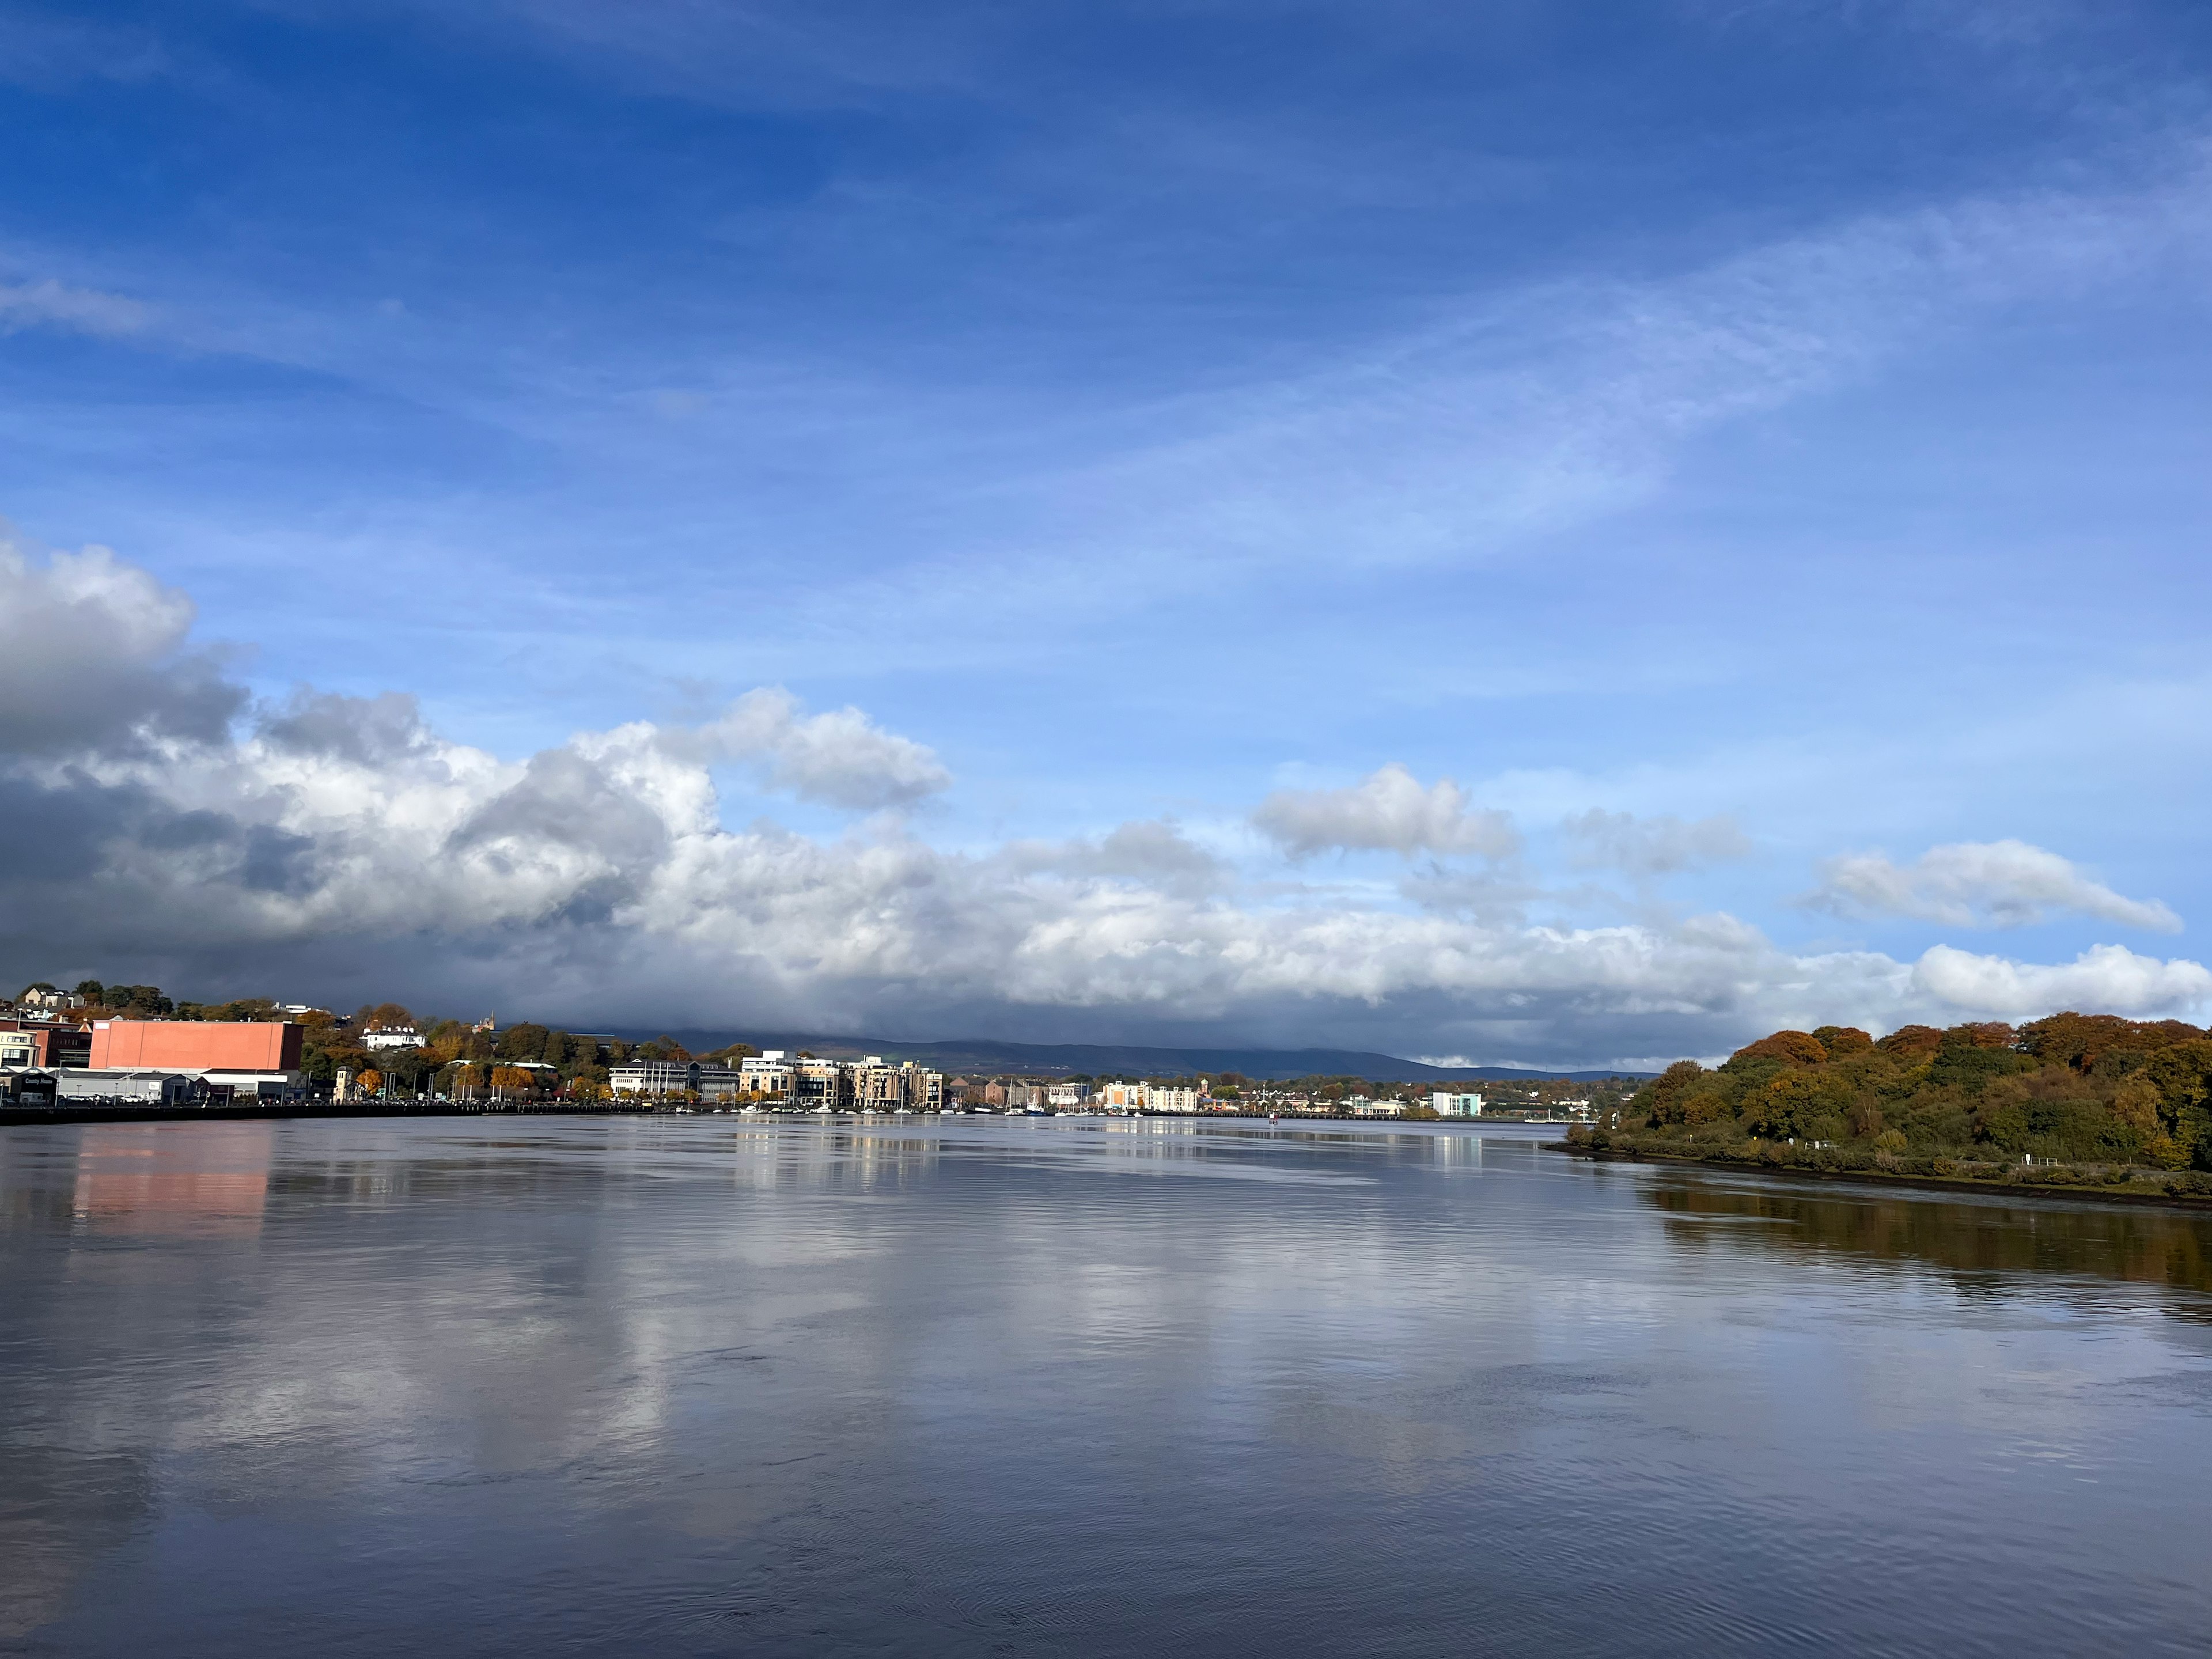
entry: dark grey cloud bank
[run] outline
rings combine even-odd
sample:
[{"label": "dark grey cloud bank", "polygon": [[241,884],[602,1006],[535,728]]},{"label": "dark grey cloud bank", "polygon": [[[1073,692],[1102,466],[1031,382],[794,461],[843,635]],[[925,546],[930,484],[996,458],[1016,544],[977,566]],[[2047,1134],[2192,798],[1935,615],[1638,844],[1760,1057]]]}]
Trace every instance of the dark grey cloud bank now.
[{"label": "dark grey cloud bank", "polygon": [[[809,714],[787,692],[764,688],[694,726],[629,723],[510,762],[432,731],[404,693],[361,699],[304,690],[277,706],[258,706],[191,637],[191,602],[101,550],[45,556],[8,544],[0,562],[0,975],[148,979],[199,997],[268,994],[346,1004],[372,997],[567,1021],[1183,1045],[1343,1046],[1488,1062],[1607,1066],[1718,1051],[1776,1024],[2023,1016],[2063,1005],[2158,1012],[2202,1007],[2212,987],[2204,968],[2102,945],[2072,963],[2041,965],[1939,946],[1911,963],[1866,951],[1794,957],[1729,915],[1674,917],[1646,902],[1637,923],[1574,929],[1527,919],[1547,890],[1516,825],[1448,778],[1425,784],[1392,763],[1347,788],[1278,792],[1226,830],[1126,823],[1079,839],[945,851],[916,833],[907,809],[954,784],[937,755],[850,708]],[[2013,844],[1938,850],[1885,887],[1864,860],[1829,878],[1866,902],[1895,890],[2002,915],[2026,905],[2166,923],[2166,912],[2075,877],[2057,855]],[[1592,815],[1565,826],[1576,867],[1618,866],[1641,880],[1747,850],[1737,825]],[[717,769],[852,817],[842,836],[811,838],[766,821],[724,828]],[[1325,860],[1395,861],[1396,884],[1313,879]]]}]

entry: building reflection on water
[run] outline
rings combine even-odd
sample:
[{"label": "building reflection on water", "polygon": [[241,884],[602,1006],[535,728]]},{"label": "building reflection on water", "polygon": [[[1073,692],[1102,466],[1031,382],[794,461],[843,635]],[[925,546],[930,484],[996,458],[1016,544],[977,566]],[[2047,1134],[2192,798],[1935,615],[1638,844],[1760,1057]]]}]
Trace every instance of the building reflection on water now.
[{"label": "building reflection on water", "polygon": [[934,1137],[838,1126],[820,1128],[767,1124],[739,1127],[732,1139],[733,1176],[738,1186],[765,1190],[804,1188],[864,1191],[896,1187],[930,1171],[938,1163],[939,1143]]},{"label": "building reflection on water", "polygon": [[72,1210],[76,1223],[93,1231],[156,1236],[246,1237],[260,1231],[268,1194],[276,1125],[264,1121],[180,1125],[91,1125],[81,1131]]}]

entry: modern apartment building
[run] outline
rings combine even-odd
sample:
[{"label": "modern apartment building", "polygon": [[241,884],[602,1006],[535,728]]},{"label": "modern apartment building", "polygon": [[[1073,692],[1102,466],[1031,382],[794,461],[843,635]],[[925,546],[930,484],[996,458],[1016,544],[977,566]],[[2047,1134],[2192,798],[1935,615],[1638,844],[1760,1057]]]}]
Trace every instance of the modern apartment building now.
[{"label": "modern apartment building", "polygon": [[80,1027],[45,1021],[0,1018],[0,1066],[29,1066],[40,1068],[82,1067],[89,1064],[92,1034]]},{"label": "modern apartment building", "polygon": [[1479,1093],[1461,1093],[1440,1091],[1432,1092],[1430,1097],[1430,1105],[1439,1115],[1448,1117],[1472,1117],[1482,1115],[1483,1097]]},{"label": "modern apartment building", "polygon": [[1201,1110],[1205,1098],[1196,1088],[1181,1088],[1160,1084],[1115,1082],[1104,1085],[1099,1101],[1107,1109],[1183,1114],[1195,1114]]},{"label": "modern apartment building", "polygon": [[793,1063],[792,1103],[804,1109],[844,1110],[851,1105],[850,1081],[846,1066],[837,1060],[801,1058]]},{"label": "modern apartment building", "polygon": [[758,1056],[744,1057],[740,1062],[741,1091],[750,1098],[757,1099],[790,1096],[795,1072],[784,1050],[765,1050]]}]

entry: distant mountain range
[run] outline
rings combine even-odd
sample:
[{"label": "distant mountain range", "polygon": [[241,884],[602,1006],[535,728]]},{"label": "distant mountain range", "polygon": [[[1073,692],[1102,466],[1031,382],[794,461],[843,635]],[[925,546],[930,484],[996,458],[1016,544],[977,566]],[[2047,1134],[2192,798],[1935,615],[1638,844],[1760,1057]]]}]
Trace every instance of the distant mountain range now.
[{"label": "distant mountain range", "polygon": [[872,1054],[917,1061],[945,1073],[1047,1076],[1130,1074],[1139,1076],[1207,1075],[1235,1072],[1256,1079],[1283,1080],[1311,1075],[1352,1076],[1378,1082],[1423,1082],[1450,1079],[1595,1081],[1613,1077],[1650,1075],[1605,1070],[1569,1072],[1501,1066],[1443,1068],[1382,1054],[1334,1049],[1192,1048],[1075,1044],[1036,1045],[978,1039],[925,1042],[788,1034],[698,1030],[652,1031],[636,1028],[618,1033],[626,1039],[642,1040],[670,1035],[696,1054],[743,1042],[761,1048],[804,1049],[826,1058],[852,1059]]}]

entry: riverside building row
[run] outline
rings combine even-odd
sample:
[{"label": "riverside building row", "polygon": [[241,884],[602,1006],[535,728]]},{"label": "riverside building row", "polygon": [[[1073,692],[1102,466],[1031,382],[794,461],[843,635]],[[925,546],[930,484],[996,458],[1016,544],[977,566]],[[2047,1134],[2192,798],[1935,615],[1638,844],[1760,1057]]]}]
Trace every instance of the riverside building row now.
[{"label": "riverside building row", "polygon": [[[957,1079],[948,1087],[951,1103],[991,1111],[1032,1113],[1091,1112],[1184,1115],[1275,1113],[1322,1116],[1394,1117],[1401,1115],[1416,1102],[1398,1098],[1370,1098],[1364,1094],[1328,1098],[1249,1083],[1222,1097],[1212,1094],[1209,1079],[1200,1078],[1194,1085],[1137,1081],[1079,1083],[993,1080],[981,1085]],[[1473,1091],[1435,1091],[1422,1103],[1443,1118],[1473,1118],[1483,1115],[1483,1096]]]},{"label": "riverside building row", "polygon": [[939,1073],[911,1061],[890,1062],[879,1056],[845,1060],[792,1056],[779,1049],[742,1059],[736,1066],[701,1061],[633,1061],[610,1068],[608,1086],[617,1097],[689,1097],[709,1103],[798,1110],[939,1112],[945,1104],[945,1080]]}]

